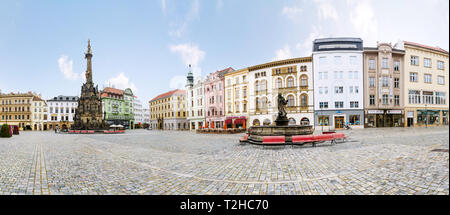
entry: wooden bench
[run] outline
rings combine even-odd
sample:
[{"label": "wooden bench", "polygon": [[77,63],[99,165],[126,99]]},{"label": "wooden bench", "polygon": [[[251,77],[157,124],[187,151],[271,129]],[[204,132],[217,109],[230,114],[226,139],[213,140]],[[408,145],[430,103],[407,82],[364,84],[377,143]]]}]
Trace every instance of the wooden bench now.
[{"label": "wooden bench", "polygon": [[286,136],[263,136],[263,143],[262,141],[263,146],[266,145],[284,145],[286,144],[285,137]]}]

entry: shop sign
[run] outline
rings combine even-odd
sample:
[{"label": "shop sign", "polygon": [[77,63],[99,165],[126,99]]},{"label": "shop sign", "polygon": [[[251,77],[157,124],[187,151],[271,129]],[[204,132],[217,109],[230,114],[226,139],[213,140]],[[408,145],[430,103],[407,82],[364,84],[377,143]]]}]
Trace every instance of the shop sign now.
[{"label": "shop sign", "polygon": [[368,110],[368,114],[382,114],[385,112],[382,110]]},{"label": "shop sign", "polygon": [[387,110],[387,114],[402,114],[402,111],[400,110]]}]

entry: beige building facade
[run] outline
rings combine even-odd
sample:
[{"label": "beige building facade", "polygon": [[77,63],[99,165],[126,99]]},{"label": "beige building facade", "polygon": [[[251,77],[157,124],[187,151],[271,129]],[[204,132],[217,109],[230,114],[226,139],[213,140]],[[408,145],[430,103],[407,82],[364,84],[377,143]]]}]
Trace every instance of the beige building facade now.
[{"label": "beige building facade", "polygon": [[405,50],[405,71],[403,76],[405,83],[403,90],[404,95],[405,112],[404,119],[406,127],[419,126],[448,125],[449,93],[449,55],[447,51],[437,47],[433,47],[412,42],[404,41],[400,41],[396,46]]},{"label": "beige building facade", "polygon": [[244,68],[231,72],[225,74],[225,87],[224,91],[225,95],[225,123],[224,128],[248,128],[249,106],[249,72],[248,68]]},{"label": "beige building facade", "polygon": [[[40,120],[34,120],[35,113],[38,118],[40,116],[39,112],[33,110],[36,104],[39,104],[44,105],[45,101],[44,102],[40,101],[40,97],[34,93],[29,92],[27,93],[18,93],[0,94],[0,124],[5,124],[18,126],[20,130],[39,130],[39,128],[43,129],[43,115]],[[45,113],[42,111],[42,115]],[[45,109],[43,105],[43,109]]]},{"label": "beige building facade", "polygon": [[186,101],[186,90],[174,90],[162,94],[157,96],[149,102],[150,112],[150,125],[152,129],[171,130],[188,130],[189,126],[186,113],[187,112]]},{"label": "beige building facade", "polygon": [[404,91],[403,91],[405,82],[404,75],[404,59],[405,51],[393,48],[390,43],[377,43],[377,47],[364,47],[364,104],[364,127],[403,127],[405,122],[404,117]]}]

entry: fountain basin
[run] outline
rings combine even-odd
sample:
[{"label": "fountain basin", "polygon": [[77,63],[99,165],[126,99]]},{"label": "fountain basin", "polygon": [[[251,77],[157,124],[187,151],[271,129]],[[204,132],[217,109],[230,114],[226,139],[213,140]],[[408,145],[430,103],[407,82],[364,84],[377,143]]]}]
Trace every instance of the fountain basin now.
[{"label": "fountain basin", "polygon": [[298,125],[279,126],[273,125],[269,125],[267,126],[253,126],[249,128],[249,134],[248,141],[251,143],[261,144],[263,140],[263,136],[285,136],[286,140],[286,142],[291,142],[292,140],[292,136],[301,135],[309,135],[313,134],[314,130],[313,126],[311,125],[306,126]]}]

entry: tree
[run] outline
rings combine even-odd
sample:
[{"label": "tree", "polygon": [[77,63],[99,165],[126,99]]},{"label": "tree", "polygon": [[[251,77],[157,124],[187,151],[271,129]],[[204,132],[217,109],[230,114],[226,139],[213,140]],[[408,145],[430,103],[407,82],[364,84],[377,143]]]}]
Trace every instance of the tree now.
[{"label": "tree", "polygon": [[9,126],[7,124],[3,124],[0,130],[0,137],[6,137],[8,138],[12,136],[10,132]]}]

